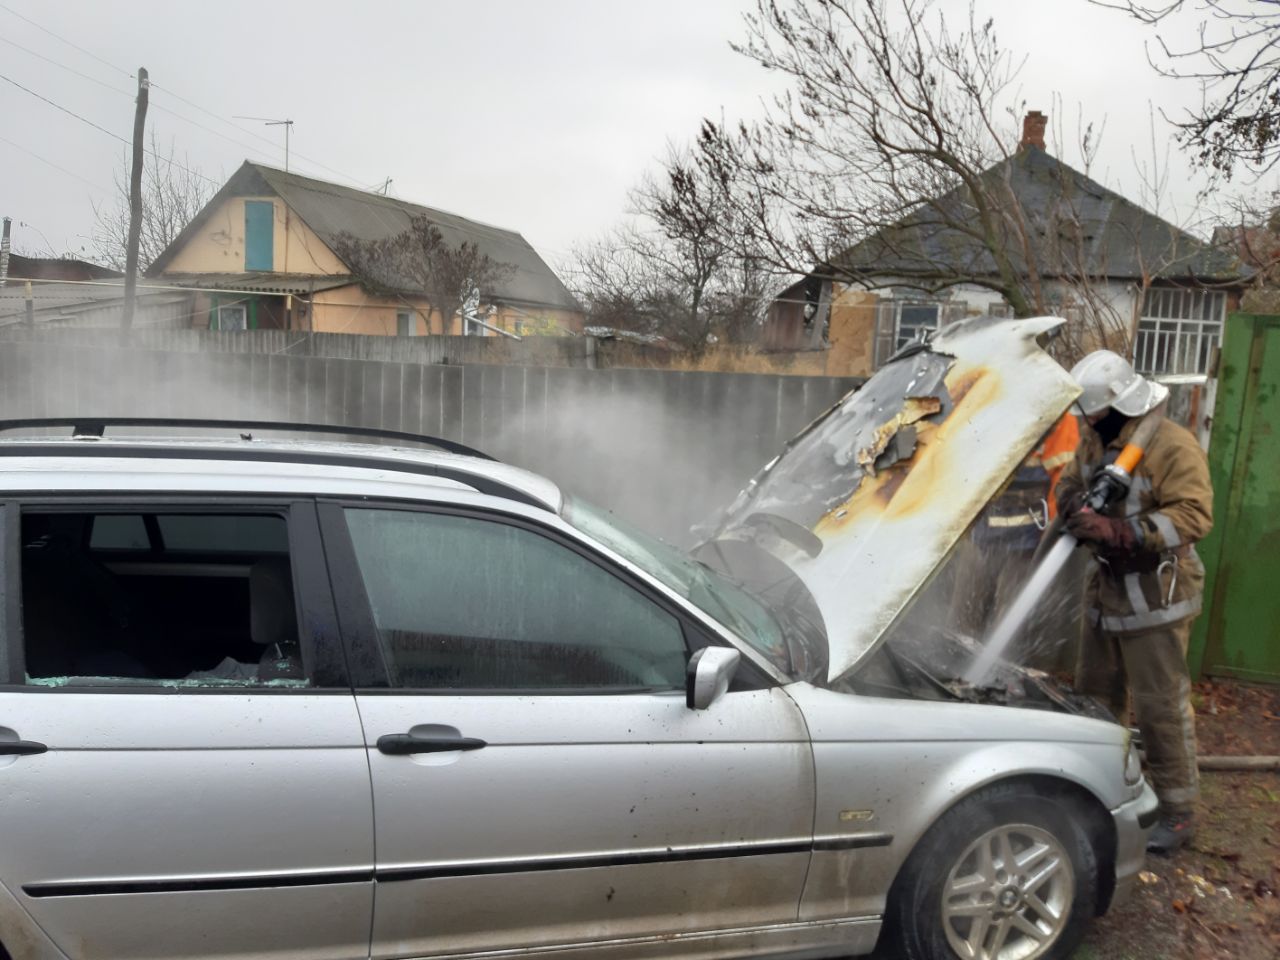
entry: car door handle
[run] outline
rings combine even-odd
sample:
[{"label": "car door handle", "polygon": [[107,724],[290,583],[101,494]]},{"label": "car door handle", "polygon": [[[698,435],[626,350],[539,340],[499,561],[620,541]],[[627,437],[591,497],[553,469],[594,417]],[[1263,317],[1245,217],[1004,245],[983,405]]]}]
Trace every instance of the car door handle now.
[{"label": "car door handle", "polygon": [[410,734],[389,734],[378,737],[377,749],[384,754],[395,755],[403,755],[478,750],[488,745],[485,740],[463,737],[421,737]]},{"label": "car door handle", "polygon": [[0,741],[0,755],[33,755],[46,753],[48,749],[46,744],[34,741],[19,740],[15,741]]}]

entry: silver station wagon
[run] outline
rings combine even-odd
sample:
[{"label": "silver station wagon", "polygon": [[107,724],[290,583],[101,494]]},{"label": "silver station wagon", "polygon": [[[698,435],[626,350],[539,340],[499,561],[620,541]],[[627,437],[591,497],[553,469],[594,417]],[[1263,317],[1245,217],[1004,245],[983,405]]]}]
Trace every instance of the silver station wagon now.
[{"label": "silver station wagon", "polygon": [[905,613],[977,514],[1078,392],[1037,343],[1059,321],[967,322],[906,353],[810,427],[753,480],[690,556],[649,538],[539,477],[449,444],[278,439],[262,424],[208,424],[174,439],[145,421],[7,422],[30,429],[0,443],[0,953],[16,958],[627,958],[834,957],[871,951],[883,936],[903,958],[1062,958],[1094,917],[1126,894],[1140,868],[1156,805],[1125,730],[1044,676],[1005,664],[981,687],[961,680],[976,646],[944,630],[902,629]]}]

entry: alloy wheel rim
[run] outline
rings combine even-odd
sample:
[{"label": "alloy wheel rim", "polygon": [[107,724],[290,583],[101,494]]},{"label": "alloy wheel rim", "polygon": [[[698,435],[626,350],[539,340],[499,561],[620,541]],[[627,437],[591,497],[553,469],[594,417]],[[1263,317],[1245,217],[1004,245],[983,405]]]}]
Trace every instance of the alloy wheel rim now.
[{"label": "alloy wheel rim", "polygon": [[984,833],[961,854],[947,876],[942,889],[941,914],[947,941],[956,955],[964,960],[1034,960],[1045,955],[1060,938],[1069,921],[1075,886],[1074,870],[1065,848],[1050,832],[1029,823],[1000,826]]}]

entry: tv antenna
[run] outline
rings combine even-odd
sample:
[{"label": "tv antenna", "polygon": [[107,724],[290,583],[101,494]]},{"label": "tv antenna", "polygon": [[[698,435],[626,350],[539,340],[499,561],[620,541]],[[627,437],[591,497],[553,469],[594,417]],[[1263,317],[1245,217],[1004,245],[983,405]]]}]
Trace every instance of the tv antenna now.
[{"label": "tv antenna", "polygon": [[289,141],[291,128],[294,122],[292,119],[282,119],[266,118],[251,116],[235,115],[235,119],[247,119],[260,122],[269,126],[284,126],[285,138],[285,171],[287,172],[289,168]]}]

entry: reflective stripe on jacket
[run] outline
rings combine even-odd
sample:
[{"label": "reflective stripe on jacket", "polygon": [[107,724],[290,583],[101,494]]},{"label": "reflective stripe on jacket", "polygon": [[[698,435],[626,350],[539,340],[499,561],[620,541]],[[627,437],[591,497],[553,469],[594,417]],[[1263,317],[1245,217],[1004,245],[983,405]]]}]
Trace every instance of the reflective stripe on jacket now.
[{"label": "reflective stripe on jacket", "polygon": [[1068,413],[1059,420],[1036,449],[1019,467],[1005,489],[988,507],[975,527],[975,538],[982,543],[998,541],[1033,551],[1039,541],[1040,532],[1056,515],[1055,489],[1066,469],[1075,459],[1080,436],[1076,418]]},{"label": "reflective stripe on jacket", "polygon": [[[1127,518],[1134,531],[1138,547],[1132,555],[1118,556],[1098,555],[1099,569],[1092,591],[1096,613],[1104,630],[1113,633],[1136,633],[1175,624],[1195,616],[1201,611],[1204,569],[1194,547],[1212,528],[1212,494],[1207,459],[1192,432],[1166,419],[1160,424],[1134,474],[1128,496],[1107,508],[1107,516]],[[1061,482],[1064,492],[1087,483],[1096,468],[1115,459],[1139,423],[1133,418],[1104,452],[1099,435],[1090,426],[1082,429],[1078,455]]]}]

